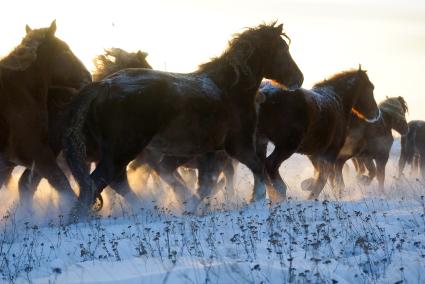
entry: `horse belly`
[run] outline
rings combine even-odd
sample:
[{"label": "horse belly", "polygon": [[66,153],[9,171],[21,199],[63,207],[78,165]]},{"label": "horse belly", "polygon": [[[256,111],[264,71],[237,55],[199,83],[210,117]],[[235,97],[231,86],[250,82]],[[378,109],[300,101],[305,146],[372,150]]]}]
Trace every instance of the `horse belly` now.
[{"label": "horse belly", "polygon": [[218,116],[209,116],[205,115],[197,117],[191,117],[186,115],[182,115],[172,120],[172,121],[161,131],[154,137],[148,147],[159,151],[164,154],[180,156],[189,156],[202,154],[206,152],[216,151],[218,149],[222,148],[227,130],[225,121],[220,121]]}]

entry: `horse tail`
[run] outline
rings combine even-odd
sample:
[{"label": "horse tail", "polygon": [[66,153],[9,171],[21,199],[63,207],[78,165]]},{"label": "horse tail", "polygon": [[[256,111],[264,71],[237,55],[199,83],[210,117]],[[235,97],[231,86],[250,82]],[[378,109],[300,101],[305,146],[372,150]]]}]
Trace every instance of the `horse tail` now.
[{"label": "horse tail", "polygon": [[92,103],[98,95],[105,91],[105,88],[108,88],[107,84],[100,82],[95,82],[83,88],[70,106],[68,116],[68,122],[67,129],[63,138],[63,148],[68,165],[80,188],[80,201],[87,206],[94,204],[96,193],[95,185],[90,177],[90,173],[87,167],[87,149],[86,145],[87,141],[85,126],[88,119]]},{"label": "horse tail", "polygon": [[410,126],[405,140],[405,145],[402,145],[404,148],[407,163],[410,164],[414,161],[413,160],[415,149],[416,131],[416,127],[414,127]]}]

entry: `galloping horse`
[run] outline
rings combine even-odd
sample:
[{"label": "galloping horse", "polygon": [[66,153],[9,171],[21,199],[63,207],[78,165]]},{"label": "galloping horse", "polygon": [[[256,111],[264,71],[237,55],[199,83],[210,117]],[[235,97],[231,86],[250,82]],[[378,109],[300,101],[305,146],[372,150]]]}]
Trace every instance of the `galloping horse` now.
[{"label": "galloping horse", "polygon": [[[48,107],[49,124],[48,128],[49,144],[57,157],[62,149],[62,142],[64,131],[68,118],[66,117],[67,113],[67,108],[74,98],[78,95],[78,91],[73,88],[68,88],[55,86],[49,88],[47,101]],[[120,70],[127,68],[152,68],[146,60],[147,53],[140,51],[132,53],[123,50],[119,48],[111,48],[105,50],[105,54],[96,56],[93,61],[95,65],[95,69],[93,77],[96,80],[100,80]],[[42,177],[30,169],[26,169],[21,177],[19,181],[19,190],[21,197],[27,200],[31,200],[34,193]],[[129,186],[126,177],[122,182],[123,190],[129,191]],[[92,155],[89,160],[96,161],[94,157],[97,153],[91,153]],[[10,172],[14,169],[11,166]]]},{"label": "galloping horse", "polygon": [[[342,168],[346,161],[352,157],[359,158],[358,162],[361,167],[363,162],[365,167],[369,169],[369,177],[362,177],[363,181],[367,184],[371,182],[376,173],[381,192],[384,188],[385,172],[385,168],[393,142],[392,129],[403,135],[407,132],[408,127],[405,115],[408,109],[407,105],[403,97],[393,97],[385,100],[378,105],[381,115],[380,119],[374,123],[368,123],[361,117],[352,113],[352,119],[344,145],[339,154],[335,165],[334,172],[335,176],[333,181],[334,185],[338,190],[339,195],[341,195],[341,190],[345,187],[342,174]],[[377,162],[375,167],[373,159]]]},{"label": "galloping horse", "polygon": [[48,108],[48,91],[50,86],[58,86],[78,89],[92,81],[90,74],[81,62],[72,52],[66,43],[55,37],[56,25],[54,20],[50,27],[32,30],[29,26],[26,26],[26,35],[19,46],[14,49],[11,53],[0,61],[0,180],[2,184],[10,173],[10,169],[17,164],[33,169],[38,174],[46,178],[52,186],[61,192],[74,198],[75,195],[65,176],[56,163],[56,156],[49,145],[48,128],[49,119]]},{"label": "galloping horse", "polygon": [[[257,117],[255,106],[255,97],[262,78],[265,77],[276,80],[292,88],[299,87],[303,81],[303,75],[290,55],[288,45],[282,37],[283,33],[282,25],[271,24],[249,29],[235,37],[229,44],[229,48],[219,57],[201,66],[197,71],[187,74],[170,73],[146,69],[129,69],[116,73],[100,82],[93,83],[83,89],[74,107],[74,118],[67,133],[64,147],[69,165],[81,188],[79,209],[82,214],[94,201],[96,196],[117,176],[121,175],[126,169],[126,165],[147,146],[164,154],[185,157],[191,157],[225,148],[226,152],[248,166],[254,175],[255,183],[252,201],[265,199],[264,172],[263,162],[256,156],[254,141]],[[95,143],[101,150],[101,158],[94,172],[89,176],[84,166],[86,146]],[[178,200],[182,202],[190,198],[185,186],[176,176],[169,176],[166,181],[176,190]]]},{"label": "galloping horse", "polygon": [[[276,189],[270,193],[279,194],[270,198],[275,200],[286,195],[286,186],[279,173],[279,166],[294,153],[309,155],[310,159],[317,162],[319,170],[317,178],[310,185],[310,199],[318,197],[326,182],[329,172],[329,165],[334,163],[344,143],[352,108],[355,106],[358,112],[371,119],[379,118],[379,111],[373,96],[373,86],[366,73],[359,68],[359,70],[342,72],[328,79],[314,85],[311,91],[303,89],[289,91],[273,84],[267,84],[259,90],[267,99],[260,106],[258,133],[257,139],[259,155],[265,159],[266,169],[271,181],[271,186]],[[266,158],[267,143],[270,140],[275,146],[274,151]]]},{"label": "galloping horse", "polygon": [[413,120],[408,123],[408,130],[407,135],[403,135],[401,139],[401,152],[399,160],[399,176],[403,175],[403,172],[406,162],[412,166],[412,170],[416,171],[419,166],[421,175],[423,180],[425,180],[425,121],[417,120]]}]

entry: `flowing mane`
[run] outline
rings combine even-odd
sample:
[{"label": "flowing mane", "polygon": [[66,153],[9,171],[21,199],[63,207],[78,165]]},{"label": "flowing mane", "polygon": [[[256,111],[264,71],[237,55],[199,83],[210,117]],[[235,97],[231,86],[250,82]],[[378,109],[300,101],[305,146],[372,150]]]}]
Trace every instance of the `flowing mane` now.
[{"label": "flowing mane", "polygon": [[123,69],[130,68],[146,68],[153,69],[146,60],[148,53],[140,51],[132,53],[119,48],[111,48],[109,49],[105,49],[105,53],[96,57],[93,61],[95,65],[95,70],[93,76],[94,81],[98,81],[101,80],[107,76],[116,72]]},{"label": "flowing mane", "polygon": [[0,67],[11,70],[20,71],[26,70],[37,58],[37,50],[40,45],[47,37],[49,33],[49,28],[39,28],[41,29],[32,30],[25,36],[20,44],[11,52],[7,56],[0,60]]},{"label": "flowing mane", "polygon": [[[218,57],[214,57],[208,62],[200,65],[197,72],[206,72],[216,74],[222,72],[223,65],[231,66],[236,76],[234,84],[238,82],[241,74],[251,76],[252,71],[248,65],[248,62],[256,48],[269,49],[269,41],[275,34],[276,22],[269,24],[262,24],[253,28],[247,28],[244,32],[234,35],[233,38],[229,41],[227,49]],[[280,35],[284,37],[290,42],[290,38],[284,32]]]}]

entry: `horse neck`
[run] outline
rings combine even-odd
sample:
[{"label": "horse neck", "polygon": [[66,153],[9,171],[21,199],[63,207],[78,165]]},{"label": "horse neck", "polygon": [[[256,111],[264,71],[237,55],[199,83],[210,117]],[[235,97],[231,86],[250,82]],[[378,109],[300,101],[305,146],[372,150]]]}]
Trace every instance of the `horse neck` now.
[{"label": "horse neck", "polygon": [[340,97],[344,112],[346,114],[346,118],[349,119],[352,109],[354,106],[360,94],[360,92],[355,87],[347,85],[348,84],[343,84],[343,85],[339,87],[336,91],[336,92]]},{"label": "horse neck", "polygon": [[229,97],[234,100],[241,101],[239,100],[246,101],[249,97],[249,101],[255,102],[255,97],[258,89],[263,78],[262,70],[262,66],[259,64],[255,64],[253,60],[249,60],[248,66],[251,71],[251,74],[244,74],[241,70],[238,74],[234,67],[227,63],[223,60],[222,64],[218,65],[214,68],[204,71],[215,83],[220,89],[224,90]]},{"label": "horse neck", "polygon": [[51,74],[49,66],[50,62],[48,58],[38,58],[25,70],[21,71],[17,71],[16,75],[22,80],[20,83],[22,85],[26,85],[27,89],[31,91],[34,95],[41,96],[46,104],[48,88],[51,78]]}]

